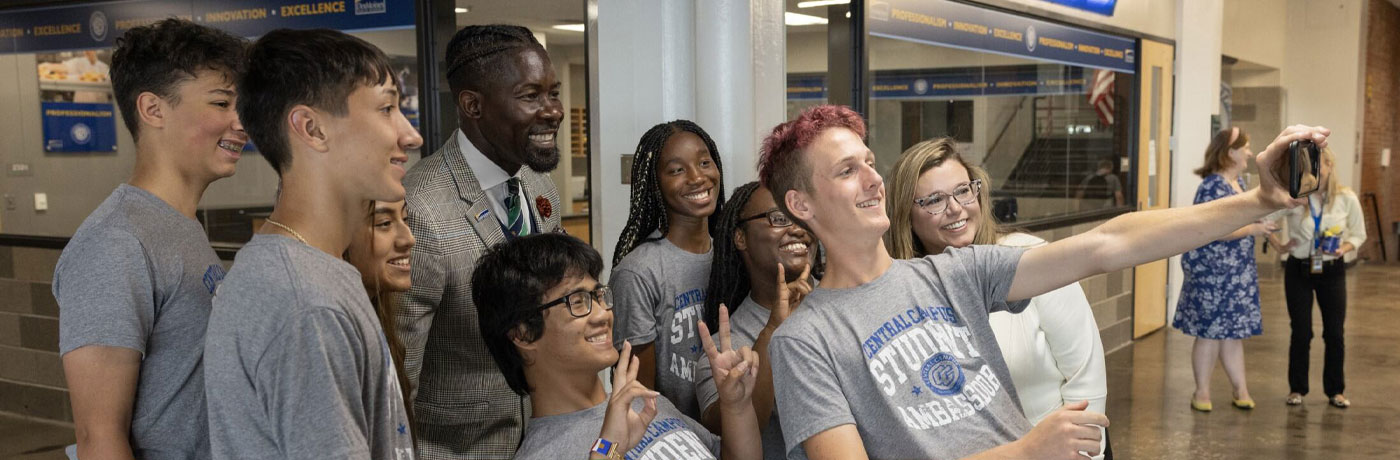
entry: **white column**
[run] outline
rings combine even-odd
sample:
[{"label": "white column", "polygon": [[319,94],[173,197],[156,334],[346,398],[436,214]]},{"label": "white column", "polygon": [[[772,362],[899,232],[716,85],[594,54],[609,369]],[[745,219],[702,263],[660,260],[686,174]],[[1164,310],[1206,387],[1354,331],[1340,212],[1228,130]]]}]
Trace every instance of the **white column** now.
[{"label": "white column", "polygon": [[[1359,190],[1360,180],[1359,162],[1360,134],[1363,126],[1364,108],[1363,59],[1365,55],[1365,2],[1360,0],[1288,0],[1284,55],[1280,78],[1285,91],[1284,125],[1302,124],[1326,126],[1332,130],[1328,143],[1335,157],[1335,177],[1343,185]],[[1266,144],[1262,133],[1255,136],[1253,142],[1256,150]],[[1269,140],[1278,133],[1268,133]]]},{"label": "white column", "polygon": [[725,193],[755,177],[752,165],[754,138],[753,122],[754,114],[753,48],[750,21],[751,6],[747,0],[709,0],[696,3],[695,22],[703,32],[696,39],[696,122],[708,132],[715,142],[724,166]]},{"label": "white column", "polygon": [[751,159],[743,160],[744,156],[736,155],[736,167],[741,160],[745,163],[743,174],[731,176],[753,180],[756,176],[756,163],[761,142],[771,133],[773,127],[787,120],[786,72],[786,26],[784,22],[784,2],[780,0],[753,0],[750,21],[752,33],[753,109],[752,129],[754,133],[753,143],[747,153],[752,155]]},{"label": "white column", "polygon": [[[1191,172],[1202,164],[1205,151],[1213,134],[1210,125],[1210,116],[1219,112],[1219,99],[1223,10],[1223,0],[1181,0],[1176,3],[1175,100],[1171,168],[1171,207],[1191,206],[1201,179]],[[1168,323],[1173,318],[1183,278],[1179,256],[1170,259],[1168,279]]]},{"label": "white column", "polygon": [[640,136],[654,124],[681,118],[695,121],[713,137],[725,168],[725,185],[729,189],[756,178],[755,164],[761,139],[785,117],[785,35],[782,0],[679,0],[655,1],[627,0],[596,0],[590,6],[589,32],[596,61],[589,63],[597,70],[590,86],[592,123],[595,127],[592,143],[592,211],[593,240],[609,263],[629,210],[630,187],[620,182],[631,172],[622,170],[621,156],[633,154]]},{"label": "white column", "polygon": [[597,0],[590,4],[588,31],[596,78],[590,79],[590,122],[595,126],[591,140],[591,216],[592,240],[609,266],[616,243],[626,221],[630,199],[630,187],[622,183],[623,177],[631,174],[621,167],[622,156],[633,154],[641,135],[655,124],[679,118],[693,119],[695,115],[694,0],[649,1],[641,0]]}]

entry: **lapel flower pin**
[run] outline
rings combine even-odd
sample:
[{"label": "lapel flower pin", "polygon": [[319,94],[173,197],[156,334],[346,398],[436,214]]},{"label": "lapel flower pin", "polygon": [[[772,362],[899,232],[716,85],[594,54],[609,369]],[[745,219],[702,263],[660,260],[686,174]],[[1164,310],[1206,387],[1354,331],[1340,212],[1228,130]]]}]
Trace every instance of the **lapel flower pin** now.
[{"label": "lapel flower pin", "polygon": [[546,197],[541,195],[536,197],[535,204],[538,211],[543,218],[549,218],[552,214],[552,205]]}]

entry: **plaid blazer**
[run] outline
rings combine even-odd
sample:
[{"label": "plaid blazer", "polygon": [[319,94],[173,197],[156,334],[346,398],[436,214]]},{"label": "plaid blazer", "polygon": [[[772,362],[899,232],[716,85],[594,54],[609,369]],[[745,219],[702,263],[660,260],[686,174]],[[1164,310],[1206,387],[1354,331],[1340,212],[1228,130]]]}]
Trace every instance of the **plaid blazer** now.
[{"label": "plaid blazer", "polygon": [[[405,176],[407,223],[417,241],[411,252],[412,288],[399,298],[398,328],[406,349],[405,368],[414,395],[415,425],[420,459],[510,459],[517,450],[530,409],[528,398],[516,395],[508,386],[485,345],[479,330],[477,311],[471,296],[471,277],[478,260],[487,248],[505,241],[504,232],[485,193],[464,158],[454,133],[440,150],[416,164]],[[533,233],[560,231],[560,196],[549,175],[522,166],[521,182],[534,226]],[[542,218],[536,202],[542,198],[551,204]]]}]

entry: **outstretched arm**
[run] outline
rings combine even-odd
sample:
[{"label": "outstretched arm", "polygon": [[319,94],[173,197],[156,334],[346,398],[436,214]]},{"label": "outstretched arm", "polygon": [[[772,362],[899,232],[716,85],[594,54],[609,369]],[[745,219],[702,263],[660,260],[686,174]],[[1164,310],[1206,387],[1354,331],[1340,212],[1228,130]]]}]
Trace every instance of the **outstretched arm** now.
[{"label": "outstretched arm", "polygon": [[1310,139],[1321,147],[1326,145],[1327,135],[1331,132],[1325,128],[1296,125],[1286,129],[1258,155],[1257,159],[1261,172],[1261,186],[1241,194],[1193,206],[1130,213],[1119,216],[1088,232],[1070,237],[1026,252],[1020,260],[1008,297],[1011,301],[1027,299],[1092,275],[1125,268],[1179,254],[1218,239],[1255,221],[1276,210],[1303,204],[1304,200],[1291,198],[1286,189],[1269,172],[1277,161],[1286,161],[1287,145],[1294,140]]}]

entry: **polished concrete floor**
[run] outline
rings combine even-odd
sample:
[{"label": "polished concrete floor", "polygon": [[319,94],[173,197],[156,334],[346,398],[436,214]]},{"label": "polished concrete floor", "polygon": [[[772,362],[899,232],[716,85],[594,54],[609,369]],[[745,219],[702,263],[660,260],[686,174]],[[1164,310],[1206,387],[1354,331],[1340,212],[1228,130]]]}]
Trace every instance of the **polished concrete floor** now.
[{"label": "polished concrete floor", "polygon": [[[1259,405],[1252,411],[1237,410],[1228,405],[1231,388],[1221,368],[1215,372],[1212,389],[1216,411],[1206,414],[1191,411],[1188,404],[1194,387],[1190,362],[1191,338],[1170,329],[1159,330],[1108,356],[1110,436],[1117,459],[1400,459],[1400,265],[1367,265],[1353,269],[1348,278],[1349,308],[1347,322],[1347,394],[1354,406],[1345,410],[1329,407],[1320,389],[1322,351],[1319,319],[1315,319],[1312,374],[1314,391],[1299,408],[1282,403],[1288,391],[1285,375],[1289,329],[1283,298],[1281,273],[1271,264],[1259,267],[1265,334],[1245,341],[1247,373],[1251,393]],[[73,441],[72,428],[0,416],[0,458],[34,460],[63,459],[62,448]]]},{"label": "polished concrete floor", "polygon": [[1117,459],[1400,459],[1400,265],[1362,265],[1348,273],[1348,316],[1346,322],[1346,395],[1354,405],[1344,410],[1328,406],[1321,390],[1321,318],[1314,314],[1311,392],[1302,406],[1290,407],[1282,403],[1289,391],[1286,378],[1289,325],[1283,298],[1282,274],[1276,265],[1267,264],[1260,266],[1260,285],[1265,334],[1245,341],[1248,385],[1258,408],[1248,412],[1230,407],[1231,386],[1221,367],[1216,368],[1211,387],[1215,409],[1212,413],[1196,413],[1188,405],[1195,386],[1190,361],[1192,338],[1168,328],[1138,339],[1128,348],[1108,356],[1110,434]]}]

